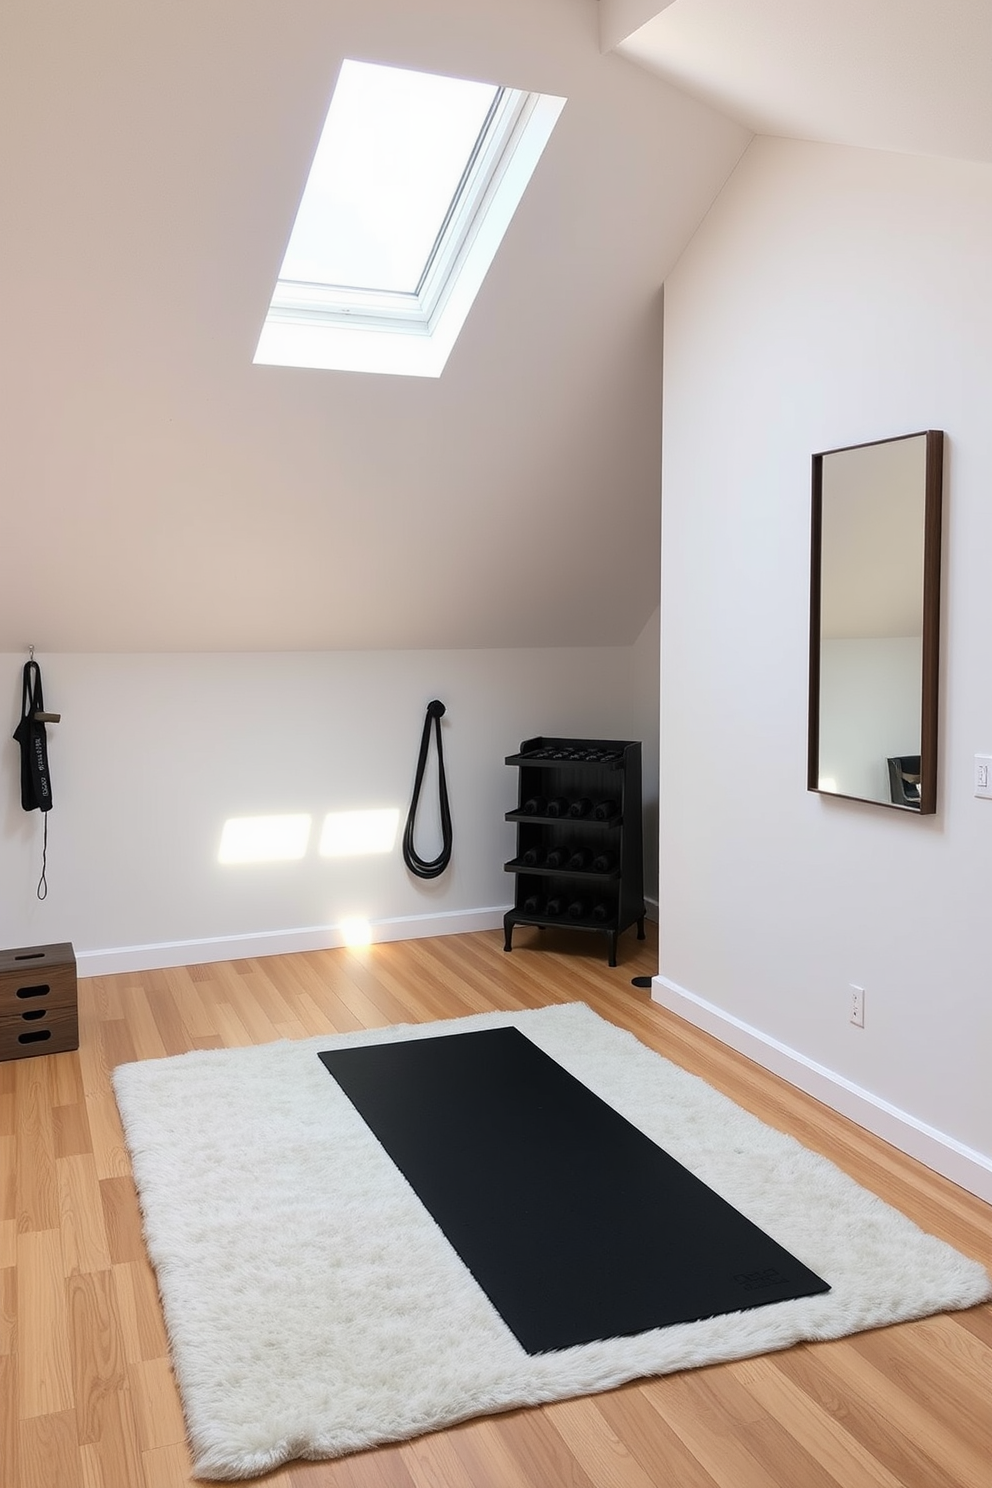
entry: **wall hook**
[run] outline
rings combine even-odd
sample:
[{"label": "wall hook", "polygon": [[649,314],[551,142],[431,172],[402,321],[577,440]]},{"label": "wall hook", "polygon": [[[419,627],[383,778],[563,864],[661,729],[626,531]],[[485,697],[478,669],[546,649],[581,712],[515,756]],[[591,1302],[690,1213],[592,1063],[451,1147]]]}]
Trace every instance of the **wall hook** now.
[{"label": "wall hook", "polygon": [[[35,722],[40,723],[59,723],[61,720],[61,714],[46,711],[36,710],[31,715]],[[34,663],[35,651],[35,647],[32,643],[28,645],[29,658],[29,664]]]}]

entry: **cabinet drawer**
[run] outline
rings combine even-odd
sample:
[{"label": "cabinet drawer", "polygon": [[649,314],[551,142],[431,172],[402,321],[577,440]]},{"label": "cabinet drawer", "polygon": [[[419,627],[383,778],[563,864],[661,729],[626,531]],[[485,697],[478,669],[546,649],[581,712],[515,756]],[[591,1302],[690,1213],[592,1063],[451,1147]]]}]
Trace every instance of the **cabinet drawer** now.
[{"label": "cabinet drawer", "polygon": [[75,959],[71,943],[0,951],[0,1021],[20,1016],[25,1011],[41,1009],[75,1009],[77,1004],[77,983]]},{"label": "cabinet drawer", "polygon": [[53,1007],[33,1007],[16,1016],[0,1016],[0,1062],[43,1054],[63,1052],[78,1048],[78,1024],[76,1004],[74,1000],[71,1006]]}]

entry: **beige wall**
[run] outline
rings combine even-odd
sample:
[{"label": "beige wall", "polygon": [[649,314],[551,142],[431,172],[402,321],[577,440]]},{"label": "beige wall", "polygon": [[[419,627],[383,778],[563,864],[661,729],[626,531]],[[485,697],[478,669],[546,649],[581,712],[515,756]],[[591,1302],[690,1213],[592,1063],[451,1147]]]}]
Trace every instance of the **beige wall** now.
[{"label": "beige wall", "polygon": [[[47,652],[277,651],[631,645],[657,603],[661,327],[659,285],[744,149],[749,132],[644,71],[600,50],[595,0],[220,0],[88,0],[84,6],[40,0],[3,7],[0,83],[3,201],[0,260],[3,354],[0,364],[0,541],[12,556],[0,585],[0,652],[34,642]],[[254,366],[251,359],[343,56],[482,79],[567,97],[567,104],[439,380]]]}]

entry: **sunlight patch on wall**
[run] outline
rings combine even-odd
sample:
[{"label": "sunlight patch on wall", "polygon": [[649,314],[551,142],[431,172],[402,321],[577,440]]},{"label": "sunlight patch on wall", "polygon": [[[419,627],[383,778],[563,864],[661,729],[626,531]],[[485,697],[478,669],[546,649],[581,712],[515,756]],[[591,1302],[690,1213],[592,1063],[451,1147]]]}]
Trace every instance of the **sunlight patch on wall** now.
[{"label": "sunlight patch on wall", "polygon": [[322,857],[337,857],[390,853],[395,845],[399,822],[399,809],[388,809],[348,811],[329,813],[324,820],[319,849]]},{"label": "sunlight patch on wall", "polygon": [[299,860],[305,856],[310,836],[311,816],[307,814],[230,818],[224,824],[218,857],[221,864],[240,864]]}]

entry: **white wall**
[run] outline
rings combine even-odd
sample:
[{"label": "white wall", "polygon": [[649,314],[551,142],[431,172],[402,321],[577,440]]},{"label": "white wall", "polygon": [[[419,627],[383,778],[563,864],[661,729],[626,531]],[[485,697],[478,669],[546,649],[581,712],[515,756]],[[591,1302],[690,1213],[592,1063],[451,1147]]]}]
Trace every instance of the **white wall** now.
[{"label": "white wall", "polygon": [[[899,1129],[908,1147],[934,1141],[992,1198],[992,989],[988,940],[992,805],[972,797],[972,754],[992,750],[992,679],[985,640],[992,625],[992,419],[992,170],[984,166],[762,138],[754,142],[667,283],[663,536],[660,932],[660,998],[738,1038],[804,1078]],[[943,630],[938,815],[927,818],[819,796],[805,790],[810,476],[811,452],[928,428],[946,430]],[[848,1023],[851,982],[867,988],[865,1029]]]},{"label": "white wall", "polygon": [[[652,711],[643,674],[632,690],[632,647],[539,650],[181,655],[41,655],[46,705],[63,719],[48,729],[54,800],[49,832],[49,896],[43,904],[34,897],[41,857],[41,820],[19,806],[17,747],[8,739],[19,716],[22,655],[0,655],[6,698],[0,808],[0,944],[10,946],[71,940],[83,973],[189,962],[338,940],[330,931],[347,915],[370,916],[381,939],[496,924],[513,891],[502,864],[512,855],[513,833],[502,817],[515,802],[516,777],[502,762],[523,738],[539,732],[628,738]],[[417,881],[403,866],[399,844],[387,855],[327,860],[316,852],[320,826],[328,811],[399,808],[401,827],[408,808],[426,703],[436,696],[446,704],[444,743],[455,835],[452,867],[436,881]],[[301,861],[233,866],[217,862],[221,832],[228,817],[310,813],[315,823],[309,849]],[[424,857],[437,852],[436,799],[426,789],[417,846]]]},{"label": "white wall", "polygon": [[631,649],[632,693],[634,704],[634,730],[632,737],[642,741],[642,779],[644,854],[644,886],[649,916],[655,919],[657,912],[658,880],[658,793],[659,781],[658,758],[659,723],[660,613],[657,608]]}]

